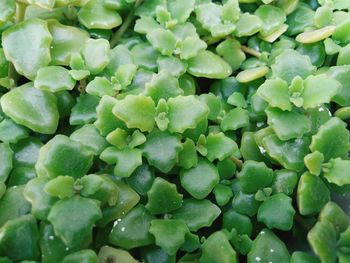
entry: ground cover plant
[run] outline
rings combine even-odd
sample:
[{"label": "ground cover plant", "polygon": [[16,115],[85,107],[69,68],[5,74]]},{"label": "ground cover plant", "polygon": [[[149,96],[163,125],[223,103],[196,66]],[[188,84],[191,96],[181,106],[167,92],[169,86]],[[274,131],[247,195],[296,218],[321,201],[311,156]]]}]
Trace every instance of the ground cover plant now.
[{"label": "ground cover plant", "polygon": [[76,262],[159,263],[239,263],[346,263],[350,262],[349,196],[350,190],[350,138],[348,126],[350,115],[350,1],[344,0],[143,0],[0,0],[0,263],[17,262],[72,263]]}]

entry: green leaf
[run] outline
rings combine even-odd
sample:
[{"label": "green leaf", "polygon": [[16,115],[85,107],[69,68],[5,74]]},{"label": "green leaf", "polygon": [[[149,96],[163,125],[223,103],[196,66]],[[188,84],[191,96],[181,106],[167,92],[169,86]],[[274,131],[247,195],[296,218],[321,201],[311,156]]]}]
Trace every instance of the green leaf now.
[{"label": "green leaf", "polygon": [[167,71],[162,71],[157,74],[153,75],[152,79],[148,82],[145,85],[145,93],[149,96],[157,103],[162,98],[166,100],[170,98],[178,96],[183,94],[183,90],[179,87],[179,83],[177,78],[173,76]]},{"label": "green leaf", "polygon": [[347,175],[347,171],[349,171],[350,167],[350,160],[343,160],[340,158],[336,158],[334,159],[329,159],[331,160],[327,163],[323,165],[323,172],[324,176],[329,183],[333,183],[340,186],[350,184],[350,179]]},{"label": "green leaf", "polygon": [[122,19],[118,13],[114,10],[109,8],[104,5],[102,0],[90,0],[79,10],[78,15],[78,19],[81,24],[90,29],[110,29],[114,28],[118,26],[122,23]]},{"label": "green leaf", "polygon": [[170,219],[155,219],[151,221],[151,226],[149,231],[155,238],[155,243],[159,246],[166,252],[170,255],[174,255],[180,247],[184,244],[185,240],[185,236],[189,231],[186,225],[182,220]]},{"label": "green leaf", "polygon": [[115,104],[113,108],[113,114],[119,118],[120,120],[124,121],[128,128],[139,128],[142,132],[147,131],[152,131],[155,123],[154,119],[155,115],[155,105],[154,101],[150,98],[143,95],[127,95],[124,99],[115,101]]},{"label": "green leaf", "polygon": [[143,205],[139,205],[133,209],[123,218],[119,221],[117,220],[114,225],[110,233],[108,238],[110,243],[117,246],[122,248],[129,249],[137,247],[144,246],[152,244],[154,240],[153,236],[149,233],[150,225],[151,221],[156,218],[154,216],[150,215]]},{"label": "green leaf", "polygon": [[193,129],[203,120],[207,117],[208,113],[208,108],[205,103],[202,102],[192,95],[187,96],[178,96],[174,98],[170,98],[167,103],[169,108],[167,116],[169,120],[168,128],[170,132],[176,132],[183,133],[187,129]]},{"label": "green leaf", "polygon": [[20,140],[25,138],[29,136],[29,131],[27,128],[16,123],[11,119],[4,119],[4,120],[0,122],[0,139],[2,142],[9,143],[16,143]]},{"label": "green leaf", "polygon": [[147,35],[146,34],[147,39],[155,49],[159,51],[162,55],[166,55],[169,56],[174,52],[176,45],[176,39],[172,32],[161,28],[150,31]]},{"label": "green leaf", "polygon": [[0,24],[1,24],[8,21],[15,13],[16,5],[15,7],[15,2],[12,0],[5,0],[0,2]]},{"label": "green leaf", "polygon": [[157,130],[155,130],[146,136],[147,139],[145,143],[141,146],[143,153],[149,164],[153,166],[159,170],[164,173],[168,173],[175,165],[178,161],[179,153],[182,149],[181,141],[179,135],[171,134],[167,131],[162,132]]},{"label": "green leaf", "polygon": [[265,163],[261,162],[251,161],[253,160],[248,160],[243,164],[241,172],[237,176],[241,186],[242,191],[249,194],[254,193],[263,188],[271,184],[273,180],[273,170],[267,167]]},{"label": "green leaf", "polygon": [[62,199],[66,197],[70,197],[73,196],[74,192],[74,180],[72,177],[68,176],[59,176],[55,178],[46,183],[44,189],[45,192],[52,196],[58,197],[58,198]]},{"label": "green leaf", "polygon": [[[79,196],[75,196],[73,197],[64,199],[57,202],[52,208],[48,216],[48,220],[52,223],[56,235],[61,238],[64,243],[69,247],[73,247],[81,245],[85,240],[91,240],[92,236],[92,231],[94,224],[98,219],[102,218],[102,214],[99,206],[99,202],[95,200],[91,199],[83,198]],[[82,216],[81,211],[84,211],[84,216]]]},{"label": "green leaf", "polygon": [[312,140],[310,146],[310,150],[313,152],[318,151],[324,155],[325,161],[329,161],[332,158],[342,157],[346,157],[350,148],[350,144],[349,140],[350,136],[349,132],[346,128],[346,124],[337,117],[333,117],[325,123],[321,125],[316,134],[312,136]]},{"label": "green leaf", "polygon": [[8,221],[0,230],[0,254],[5,255],[16,261],[29,260],[34,260],[38,258],[39,254],[39,249],[38,245],[39,237],[39,232],[36,220],[32,215],[25,215]]},{"label": "green leaf", "polygon": [[[278,108],[267,108],[265,111],[267,115],[268,119],[268,123],[273,129],[280,140],[289,140],[295,138],[300,138],[306,133],[310,131],[311,127],[311,122],[307,116],[296,111],[283,111]],[[291,126],[291,122],[293,125]]]},{"label": "green leaf", "polygon": [[69,124],[72,125],[83,125],[89,123],[90,123],[96,120],[97,116],[96,108],[99,103],[100,99],[99,97],[91,95],[87,93],[84,93],[77,97],[77,101],[75,105],[73,106],[71,110],[71,114],[69,118]]},{"label": "green leaf", "polygon": [[220,208],[208,200],[207,199],[199,200],[192,198],[188,198],[190,199],[185,199],[181,207],[172,213],[174,219],[178,219],[183,220],[191,231],[197,231],[204,227],[210,227],[213,223],[219,216],[221,213]]},{"label": "green leaf", "polygon": [[112,247],[106,246],[102,246],[98,254],[99,262],[104,262],[106,258],[109,259],[113,260],[113,262],[124,263],[136,263],[140,262],[136,260],[130,255],[130,253],[126,251],[121,249],[117,249]]},{"label": "green leaf", "polygon": [[273,33],[281,27],[282,25],[286,20],[286,15],[284,11],[281,8],[270,5],[262,5],[255,11],[255,15],[256,15],[261,19],[262,23],[262,27],[259,33],[263,36],[267,36]]},{"label": "green leaf", "polygon": [[192,139],[186,138],[185,142],[181,144],[183,149],[179,152],[179,159],[177,165],[186,169],[190,169],[192,167],[197,165],[198,161],[198,157],[196,147]]},{"label": "green leaf", "polygon": [[253,242],[252,247],[248,255],[248,263],[259,262],[269,262],[290,263],[290,255],[285,245],[271,230],[267,229],[263,229],[257,236]]},{"label": "green leaf", "polygon": [[50,67],[46,67],[39,69],[39,70],[36,77],[34,81],[34,87],[43,90],[51,91],[52,92],[56,92],[66,90],[72,90],[74,87],[76,82],[70,75],[68,70],[63,67],[57,66],[48,66]]},{"label": "green leaf", "polygon": [[238,261],[235,250],[231,246],[227,236],[223,231],[216,231],[208,237],[205,241],[202,246],[202,254],[200,258],[200,262],[207,263],[237,263]]},{"label": "green leaf", "polygon": [[336,233],[332,224],[326,221],[322,221],[316,223],[312,229],[308,232],[307,238],[315,254],[320,258],[321,262],[336,262],[336,253],[333,252],[336,251]]},{"label": "green leaf", "polygon": [[315,152],[309,154],[304,157],[304,161],[305,165],[308,169],[310,173],[317,176],[321,173],[322,165],[324,158],[323,154],[317,151],[313,151]]},{"label": "green leaf", "polygon": [[95,75],[99,73],[109,64],[110,60],[110,45],[108,41],[104,39],[90,39],[86,41],[85,46],[82,51],[82,54],[87,68],[90,72],[91,74],[95,74]]},{"label": "green leaf", "polygon": [[246,58],[246,57],[245,53],[241,50],[241,46],[240,42],[234,39],[227,39],[223,41],[216,47],[216,51],[218,55],[222,56],[225,61],[231,66],[232,71],[234,71],[238,69]]},{"label": "green leaf", "polygon": [[71,176],[74,178],[78,178],[86,174],[92,165],[93,157],[92,153],[83,145],[79,143],[74,141],[67,137],[63,135],[57,135],[47,143],[40,149],[39,153],[38,160],[35,166],[38,176],[47,176],[53,178],[62,175],[66,175]]},{"label": "green leaf", "polygon": [[8,144],[2,143],[0,143],[0,156],[2,156],[2,158],[0,160],[0,182],[1,182],[5,183],[13,167],[13,157],[14,153]]},{"label": "green leaf", "polygon": [[2,35],[2,43],[7,60],[12,62],[17,72],[31,80],[34,80],[38,70],[42,67],[46,66],[51,62],[50,48],[52,40],[52,37],[48,29],[47,22],[36,18],[32,18],[8,28]]},{"label": "green leaf", "polygon": [[263,148],[268,154],[271,157],[284,167],[284,168],[297,171],[302,171],[304,168],[304,163],[303,159],[309,152],[308,146],[309,148],[310,141],[308,137],[306,137],[284,141],[279,140],[276,135],[272,134],[267,136],[263,138],[262,142]]},{"label": "green leaf", "polygon": [[96,77],[90,82],[88,84],[86,88],[86,92],[92,95],[102,97],[105,95],[113,96],[117,93],[116,92],[113,88],[113,86],[111,83],[107,78],[103,77]]},{"label": "green leaf", "polygon": [[204,146],[207,150],[206,158],[211,162],[213,162],[213,160],[217,159],[221,161],[228,157],[233,156],[239,157],[240,155],[239,149],[238,146],[235,141],[226,136],[225,135],[224,133],[220,132],[221,133],[213,134],[215,133],[210,133],[207,137]]},{"label": "green leaf", "polygon": [[326,185],[321,178],[311,174],[306,171],[301,177],[299,181],[297,192],[297,202],[299,210],[301,215],[311,215],[316,213],[320,211],[323,207],[330,199],[330,192]]},{"label": "green leaf", "polygon": [[197,166],[187,170],[181,168],[180,175],[180,181],[183,188],[192,196],[197,199],[204,199],[213,189],[217,185],[219,181],[219,175],[217,169],[213,164],[202,158],[199,158]]},{"label": "green leaf", "polygon": [[224,116],[220,125],[220,128],[225,132],[229,130],[236,130],[245,127],[249,125],[249,112],[245,109],[243,109],[238,107],[231,110]]},{"label": "green leaf", "polygon": [[170,13],[172,18],[177,20],[180,23],[185,23],[186,21],[189,17],[192,12],[193,12],[195,4],[195,0],[169,0],[171,1],[167,1],[168,5],[168,9]]},{"label": "green leaf", "polygon": [[269,79],[264,82],[257,90],[257,94],[266,101],[268,102],[271,107],[277,107],[284,111],[286,110],[288,111],[292,110],[292,105],[289,99],[289,95],[288,84],[283,80],[278,78],[276,79]]},{"label": "green leaf", "polygon": [[98,262],[98,259],[96,254],[95,251],[94,251],[90,249],[86,249],[75,252],[63,258],[62,263],[66,263],[83,262],[89,262],[93,263]]},{"label": "green leaf", "polygon": [[216,79],[223,79],[227,77],[232,74],[232,70],[229,64],[226,63],[222,58],[215,54],[209,51],[204,50],[199,52],[196,56],[188,60],[188,73],[189,73],[197,77],[202,77]]},{"label": "green leaf", "polygon": [[53,39],[52,40],[51,47],[50,51],[52,59],[51,64],[56,65],[68,66],[73,55],[78,55],[85,45],[85,42],[89,39],[89,34],[85,31],[76,27],[64,25],[60,23],[56,20],[47,20],[48,27]]},{"label": "green leaf", "polygon": [[59,117],[57,106],[56,97],[48,91],[42,91],[34,88],[31,83],[29,83],[12,90],[1,97],[0,101],[3,112],[13,119],[17,123],[23,125],[36,132],[47,134],[53,134],[56,130],[58,125]]},{"label": "green leaf", "polygon": [[312,65],[309,57],[305,55],[301,55],[299,52],[290,49],[286,49],[279,55],[275,58],[275,63],[271,65],[272,73],[273,77],[278,78],[285,80],[289,85],[295,77],[299,76],[303,79],[314,73],[316,68]]},{"label": "green leaf", "polygon": [[321,104],[325,103],[329,103],[334,95],[338,93],[342,87],[340,83],[336,80],[330,77],[325,74],[319,74],[321,75],[311,76],[307,77],[304,81],[304,88],[302,92],[302,96],[304,101],[303,106],[305,109],[310,108],[314,108]]},{"label": "green leaf", "polygon": [[152,186],[147,193],[148,201],[146,205],[146,209],[152,214],[162,214],[170,212],[179,208],[182,206],[183,195],[178,193],[177,189],[175,184],[172,184],[160,177],[157,177],[153,182]]},{"label": "green leaf", "polygon": [[279,193],[269,197],[263,202],[259,208],[257,217],[259,222],[263,222],[269,229],[274,228],[281,230],[287,231],[291,229],[293,225],[293,218],[295,214],[295,211],[292,205],[292,199],[283,193]]},{"label": "green leaf", "polygon": [[348,226],[348,216],[339,205],[331,201],[330,200],[323,208],[319,215],[319,221],[327,221],[331,223],[334,227],[335,230],[337,234],[338,235],[342,233],[347,230]]},{"label": "green leaf", "polygon": [[261,30],[262,26],[262,22],[260,18],[258,16],[247,13],[244,13],[239,16],[239,19],[236,24],[236,29],[234,33],[234,35],[238,37],[251,36],[255,34]]}]

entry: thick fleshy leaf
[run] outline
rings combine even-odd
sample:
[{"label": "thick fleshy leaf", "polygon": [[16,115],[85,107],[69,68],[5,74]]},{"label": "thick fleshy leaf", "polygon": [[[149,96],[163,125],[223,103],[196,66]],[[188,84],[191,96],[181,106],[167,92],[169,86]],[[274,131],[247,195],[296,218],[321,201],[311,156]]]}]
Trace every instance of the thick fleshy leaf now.
[{"label": "thick fleshy leaf", "polygon": [[51,64],[58,65],[68,66],[70,62],[72,55],[80,54],[80,51],[84,48],[85,44],[89,37],[89,35],[84,31],[76,27],[69,26],[61,24],[56,20],[48,20],[48,26],[49,30],[53,37],[51,46],[51,50],[50,50],[52,58]]},{"label": "thick fleshy leaf", "polygon": [[289,99],[289,95],[288,84],[283,80],[278,78],[276,79],[271,79],[267,80],[258,88],[257,93],[259,96],[269,103],[270,106],[279,108],[282,110],[286,110],[290,111],[292,109],[292,105]]},{"label": "thick fleshy leaf", "polygon": [[232,247],[225,232],[221,231],[217,231],[210,235],[207,240],[203,243],[202,248],[202,254],[200,258],[200,262],[207,263],[237,263],[238,261],[236,254],[236,252]]},{"label": "thick fleshy leaf", "polygon": [[152,186],[147,193],[148,201],[146,205],[146,209],[152,214],[164,214],[170,212],[179,208],[182,206],[182,202],[183,196],[177,192],[176,184],[172,184],[160,177],[157,177],[153,182]]},{"label": "thick fleshy leaf", "polygon": [[76,82],[70,75],[68,70],[63,67],[57,66],[51,66],[47,67],[44,67],[38,70],[37,75],[34,81],[34,87],[43,90],[51,91],[52,92],[56,92],[66,90],[72,90],[74,87]]},{"label": "thick fleshy leaf", "polygon": [[30,80],[34,80],[38,70],[42,67],[46,66],[51,62],[50,48],[52,40],[52,37],[48,29],[47,22],[36,18],[32,18],[11,27],[2,34],[2,43],[6,58],[12,62],[18,73],[22,74]]},{"label": "thick fleshy leaf", "polygon": [[241,50],[241,46],[240,42],[234,39],[227,39],[222,42],[216,47],[216,52],[221,56],[222,56],[225,61],[231,66],[232,70],[233,71],[237,70],[241,65],[242,63],[246,58],[246,57],[245,53]]},{"label": "thick fleshy leaf", "polygon": [[188,96],[178,96],[174,98],[170,98],[167,103],[169,108],[167,116],[169,120],[169,124],[168,127],[169,131],[183,133],[187,129],[192,129],[196,127],[202,120],[206,118],[209,112],[207,105],[192,95]]},{"label": "thick fleshy leaf", "polygon": [[113,110],[113,114],[119,118],[120,120],[124,121],[128,128],[137,128],[143,131],[152,131],[155,123],[154,116],[155,118],[155,104],[153,100],[149,97],[142,95],[129,95],[122,99],[116,101]]},{"label": "thick fleshy leaf", "polygon": [[8,144],[2,143],[0,143],[0,157],[1,155],[0,164],[0,182],[5,182],[7,179],[12,169],[13,165],[13,155],[14,153]]},{"label": "thick fleshy leaf", "polygon": [[[277,108],[267,108],[265,111],[268,117],[268,123],[273,129],[280,140],[287,140],[295,138],[300,138],[306,133],[310,131],[311,127],[311,123],[308,117],[296,111],[283,111]],[[290,124],[293,123],[293,125]]]},{"label": "thick fleshy leaf", "polygon": [[86,174],[86,172],[90,169],[93,160],[93,156],[90,150],[83,145],[79,143],[74,141],[67,137],[63,135],[57,135],[47,143],[40,149],[39,154],[38,160],[35,166],[38,176],[47,176],[52,178],[56,177],[60,175],[68,175],[73,177],[78,178]]},{"label": "thick fleshy leaf", "polygon": [[297,201],[299,210],[301,215],[311,215],[316,213],[320,211],[323,207],[330,199],[330,194],[329,190],[326,185],[321,178],[306,172],[301,177],[299,181],[297,193]]},{"label": "thick fleshy leaf", "polygon": [[336,80],[330,77],[325,74],[319,74],[321,75],[311,76],[307,77],[304,83],[304,88],[302,92],[303,106],[305,109],[310,108],[314,108],[324,103],[329,103],[334,95],[338,93],[342,87],[340,83]]},{"label": "thick fleshy leaf", "polygon": [[321,262],[336,262],[336,253],[333,252],[336,251],[336,233],[334,228],[332,224],[326,221],[317,222],[307,235],[307,238],[314,252],[321,260]]},{"label": "thick fleshy leaf", "polygon": [[251,36],[260,31],[262,27],[262,22],[261,20],[258,16],[250,14],[248,12],[240,15],[239,19],[236,24],[236,29],[234,33],[237,37]]},{"label": "thick fleshy leaf", "polygon": [[172,0],[168,1],[168,9],[170,13],[172,18],[177,20],[179,23],[183,23],[187,20],[194,9],[195,4],[195,0]]},{"label": "thick fleshy leaf", "polygon": [[99,73],[109,64],[110,60],[110,45],[108,41],[104,39],[88,39],[90,40],[86,41],[84,49],[82,51],[83,58],[84,58],[87,69],[92,73],[90,74],[97,74]]},{"label": "thick fleshy leaf", "polygon": [[183,220],[191,231],[197,231],[202,228],[211,226],[213,222],[217,219],[221,212],[219,207],[214,204],[207,199],[199,200],[192,198],[188,199],[185,199],[181,207],[172,213],[174,219],[179,219]]},{"label": "thick fleshy leaf", "polygon": [[346,124],[337,117],[333,117],[321,126],[316,134],[312,136],[312,140],[310,146],[311,152],[318,151],[324,155],[325,161],[327,161],[333,158],[342,157],[346,157],[350,148],[350,136],[349,132],[346,128]]},{"label": "thick fleshy leaf", "polygon": [[217,168],[211,163],[204,159],[200,158],[197,165],[191,169],[187,170],[182,169],[180,173],[180,179],[182,187],[196,199],[204,199],[212,190],[219,182],[219,176]]},{"label": "thick fleshy leaf", "polygon": [[279,163],[285,168],[297,171],[302,171],[304,167],[304,163],[303,159],[309,152],[308,146],[309,148],[310,141],[308,137],[306,137],[284,141],[279,140],[276,135],[268,135],[262,139],[263,150],[266,150],[267,154]]},{"label": "thick fleshy leaf", "polygon": [[269,262],[290,263],[290,255],[285,245],[271,230],[267,229],[263,229],[258,235],[253,242],[252,247],[248,255],[248,263],[260,262]]},{"label": "thick fleshy leaf", "polygon": [[[89,199],[78,196],[73,197],[69,198],[58,201],[52,208],[48,216],[48,220],[52,223],[56,235],[61,238],[64,243],[69,247],[78,246],[87,241],[91,240],[92,236],[92,229],[95,222],[103,216],[100,209],[99,204],[96,200]],[[84,212],[82,217],[81,211],[85,211]],[[67,224],[67,221],[71,223]]]},{"label": "thick fleshy leaf", "polygon": [[78,16],[79,22],[89,29],[110,29],[114,28],[118,26],[123,22],[118,12],[105,6],[102,0],[91,0],[79,10]]},{"label": "thick fleshy leaf", "polygon": [[15,12],[15,2],[12,0],[4,0],[0,2],[0,24],[1,24],[8,21],[14,14]]},{"label": "thick fleshy leaf", "polygon": [[119,221],[117,220],[112,230],[109,235],[109,242],[114,245],[127,249],[153,244],[154,239],[149,232],[150,224],[155,217],[148,212],[143,205],[139,205],[133,209],[123,218]]},{"label": "thick fleshy leaf", "polygon": [[162,55],[166,55],[169,56],[174,52],[176,45],[176,39],[172,32],[168,30],[163,29],[159,28],[161,29],[157,29],[150,31],[152,32],[147,33],[147,39],[155,49],[159,51]]},{"label": "thick fleshy leaf", "polygon": [[204,146],[207,150],[206,158],[211,162],[216,159],[220,160],[221,161],[228,157],[233,156],[239,157],[240,156],[240,152],[239,151],[238,146],[235,141],[224,135],[224,133],[220,132],[221,133],[213,134],[215,133],[211,133],[206,137],[206,141],[204,145]]},{"label": "thick fleshy leaf", "polygon": [[273,33],[280,28],[281,25],[285,22],[286,18],[285,12],[281,9],[281,8],[270,5],[262,5],[255,11],[255,15],[256,15],[261,19],[262,23],[262,27],[260,31],[260,35],[267,36]]},{"label": "thick fleshy leaf", "polygon": [[189,231],[186,225],[182,220],[170,219],[155,219],[151,221],[151,226],[149,231],[155,238],[155,243],[159,246],[166,252],[171,255],[176,254],[177,250],[182,246],[185,241],[185,236]]},{"label": "thick fleshy leaf", "polygon": [[295,76],[299,76],[303,79],[314,73],[316,68],[312,65],[309,57],[305,55],[301,55],[299,52],[290,49],[286,49],[279,55],[275,58],[275,63],[271,65],[272,73],[273,77],[277,77],[283,79],[289,84],[291,83]]},{"label": "thick fleshy leaf", "polygon": [[323,174],[327,181],[331,183],[333,183],[340,186],[350,184],[350,179],[347,173],[350,169],[350,160],[342,160],[341,158],[337,158],[335,159],[331,159],[328,163],[323,165]]},{"label": "thick fleshy leaf", "polygon": [[56,97],[51,92],[39,90],[31,86],[34,84],[30,83],[14,89],[2,96],[0,101],[3,112],[13,119],[17,123],[27,127],[32,130],[40,133],[51,134],[55,132],[58,126],[59,116]]},{"label": "thick fleshy leaf", "polygon": [[196,56],[188,60],[188,72],[193,75],[197,77],[202,77],[216,79],[223,79],[231,75],[232,71],[231,66],[220,57],[209,51],[200,51]]},{"label": "thick fleshy leaf", "polygon": [[283,193],[279,193],[269,197],[263,202],[259,208],[257,217],[258,221],[262,222],[269,228],[275,228],[281,230],[287,231],[291,229],[293,225],[293,219],[295,211],[292,205],[292,199]]},{"label": "thick fleshy leaf", "polygon": [[146,136],[147,140],[141,147],[143,151],[143,154],[150,164],[160,170],[161,172],[166,173],[170,171],[178,161],[179,152],[182,150],[182,145],[179,136],[175,134],[171,134],[167,131],[162,132],[157,130],[155,130]]}]

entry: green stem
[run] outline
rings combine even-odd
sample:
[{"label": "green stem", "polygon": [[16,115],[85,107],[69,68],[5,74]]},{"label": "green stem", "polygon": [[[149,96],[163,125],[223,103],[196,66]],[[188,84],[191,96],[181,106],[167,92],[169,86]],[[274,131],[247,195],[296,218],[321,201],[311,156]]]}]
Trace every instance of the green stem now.
[{"label": "green stem", "polygon": [[[16,24],[19,23],[24,20],[26,10],[27,6],[26,4],[16,2],[16,11],[15,22]],[[8,75],[9,78],[14,80],[15,84],[17,84],[17,79],[18,81],[19,76],[13,64],[9,62]]]},{"label": "green stem", "polygon": [[132,22],[133,22],[134,18],[134,13],[136,9],[142,2],[142,0],[137,0],[135,4],[130,11],[124,22],[121,26],[113,36],[110,42],[110,44],[112,48],[117,45],[119,41],[125,32],[129,27]]},{"label": "green stem", "polygon": [[236,166],[240,169],[242,168],[242,166],[243,162],[234,156],[231,156],[230,158],[232,162],[234,162]]}]

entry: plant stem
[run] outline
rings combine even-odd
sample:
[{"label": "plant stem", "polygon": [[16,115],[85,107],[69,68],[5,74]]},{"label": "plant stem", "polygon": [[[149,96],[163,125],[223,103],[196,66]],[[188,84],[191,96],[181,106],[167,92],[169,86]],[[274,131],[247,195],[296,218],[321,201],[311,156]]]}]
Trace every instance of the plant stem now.
[{"label": "plant stem", "polygon": [[234,156],[231,156],[230,158],[232,162],[234,162],[236,166],[240,169],[242,168],[242,166],[243,162]]},{"label": "plant stem", "polygon": [[132,22],[133,22],[134,18],[134,13],[136,9],[142,2],[142,0],[137,0],[135,3],[135,4],[131,9],[123,24],[121,26],[116,32],[111,39],[110,44],[112,48],[117,45],[119,41],[125,32],[129,27]]},{"label": "plant stem", "polygon": [[241,49],[242,51],[247,54],[254,56],[258,58],[261,56],[261,53],[257,51],[256,50],[243,45],[242,44]]}]

